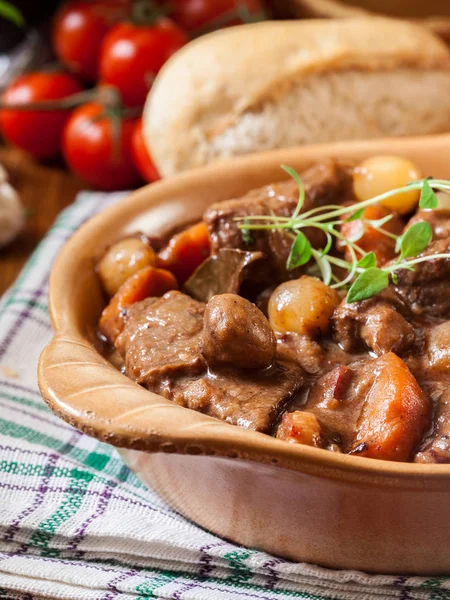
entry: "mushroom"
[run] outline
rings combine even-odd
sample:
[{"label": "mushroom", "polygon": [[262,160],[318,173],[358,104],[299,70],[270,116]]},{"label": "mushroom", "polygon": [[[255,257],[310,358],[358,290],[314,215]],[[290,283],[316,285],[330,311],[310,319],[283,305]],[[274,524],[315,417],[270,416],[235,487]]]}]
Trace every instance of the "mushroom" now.
[{"label": "mushroom", "polygon": [[214,296],[207,304],[204,316],[204,327],[200,347],[202,353],[209,366],[213,367],[228,365],[246,369],[264,369],[271,365],[274,359],[276,350],[276,339],[268,321],[262,312],[252,303],[239,295],[228,293]]}]

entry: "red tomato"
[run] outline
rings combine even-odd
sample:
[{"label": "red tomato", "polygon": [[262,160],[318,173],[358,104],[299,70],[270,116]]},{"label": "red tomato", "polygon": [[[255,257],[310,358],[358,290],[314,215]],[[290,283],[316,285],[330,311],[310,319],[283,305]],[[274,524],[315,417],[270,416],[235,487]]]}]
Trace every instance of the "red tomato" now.
[{"label": "red tomato", "polygon": [[55,52],[62,63],[88,81],[96,81],[98,77],[98,66],[100,50],[103,39],[110,28],[116,23],[130,15],[131,0],[102,0],[86,1],[72,1],[64,5],[56,17],[53,30],[53,44]]},{"label": "red tomato", "polygon": [[131,144],[131,140],[136,119],[120,119],[117,140],[113,119],[117,117],[110,114],[98,103],[88,103],[77,108],[73,113],[64,129],[63,144],[63,150],[66,161],[72,170],[81,178],[95,188],[106,190],[114,190],[134,187],[140,180],[139,175],[133,161]]},{"label": "red tomato", "polygon": [[189,31],[195,30],[206,27],[217,28],[260,20],[265,17],[261,0],[171,0],[170,6],[172,7],[171,16],[177,24]]},{"label": "red tomato", "polygon": [[[57,155],[61,149],[61,141],[63,129],[70,112],[66,110],[38,111],[22,111],[3,109],[0,113],[0,125],[3,136],[11,143],[23,149],[39,159],[47,158]],[[62,72],[42,72],[28,73],[15,80],[6,90],[2,96],[2,102],[6,103],[23,104],[44,100],[51,100],[60,99],[82,91],[82,87],[79,81],[72,75]]]},{"label": "red tomato", "polygon": [[139,172],[145,181],[153,182],[161,178],[154,164],[144,141],[142,126],[142,119],[139,119],[134,128],[132,139],[132,147],[134,160]]},{"label": "red tomato", "polygon": [[188,41],[187,35],[176,25],[168,19],[161,19],[156,24],[148,26],[135,25],[131,23],[121,23],[112,28],[105,38],[102,47],[100,59],[100,77],[102,82],[114,85],[120,90],[124,104],[131,106],[138,106],[144,104],[148,91],[155,76],[168,58]]}]

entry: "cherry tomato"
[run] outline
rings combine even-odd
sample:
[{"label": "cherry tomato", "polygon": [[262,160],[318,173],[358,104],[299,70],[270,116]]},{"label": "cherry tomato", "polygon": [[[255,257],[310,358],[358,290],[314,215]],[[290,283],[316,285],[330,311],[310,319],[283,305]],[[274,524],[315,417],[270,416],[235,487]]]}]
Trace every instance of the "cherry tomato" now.
[{"label": "cherry tomato", "polygon": [[73,1],[66,3],[56,16],[53,29],[53,45],[55,52],[59,59],[65,66],[85,79],[94,82],[98,79],[98,66],[100,50],[103,39],[108,31],[114,24],[127,17],[131,11],[131,0],[102,0],[86,1]]},{"label": "cherry tomato", "polygon": [[168,58],[188,41],[187,35],[169,19],[161,19],[153,25],[147,26],[137,25],[130,23],[121,23],[112,28],[106,36],[103,42],[100,59],[100,78],[103,83],[112,84],[120,90],[123,102],[129,106],[136,106],[143,105],[154,78]]},{"label": "cherry tomato", "polygon": [[203,28],[210,28],[212,29],[221,27],[240,24],[264,18],[264,12],[261,0],[171,0],[172,10],[170,14],[174,21],[186,30],[191,31]]},{"label": "cherry tomato", "polygon": [[[0,125],[3,136],[11,143],[23,149],[39,159],[49,158],[58,154],[61,149],[61,139],[64,126],[71,113],[67,110],[37,111],[22,111],[5,109],[0,111]],[[27,73],[15,80],[2,95],[2,103],[23,104],[44,100],[57,100],[79,92],[83,89],[80,83],[73,75],[59,71]]]},{"label": "cherry tomato", "polygon": [[142,119],[139,119],[134,128],[132,139],[132,147],[134,160],[138,170],[145,181],[152,182],[161,179],[147,148],[144,141],[142,126]]},{"label": "cherry tomato", "polygon": [[[114,190],[134,187],[140,180],[139,175],[133,161],[131,144],[131,140],[136,119],[122,119],[115,114],[111,114],[98,103],[89,103],[79,107],[74,111],[66,125],[63,138],[63,150],[66,161],[72,170],[81,178],[95,188],[106,190]],[[114,119],[120,119],[115,124]]]}]

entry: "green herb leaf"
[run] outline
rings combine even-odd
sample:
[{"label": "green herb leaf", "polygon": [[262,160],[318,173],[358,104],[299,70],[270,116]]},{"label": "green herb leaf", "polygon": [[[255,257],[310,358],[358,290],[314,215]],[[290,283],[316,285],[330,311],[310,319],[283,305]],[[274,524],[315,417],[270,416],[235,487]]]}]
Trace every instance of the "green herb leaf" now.
[{"label": "green herb leaf", "polygon": [[418,222],[409,227],[403,235],[401,241],[400,249],[401,253],[399,259],[402,260],[408,257],[412,257],[416,256],[424,250],[425,250],[430,243],[432,239],[433,232],[430,223],[425,221],[421,222]]},{"label": "green herb leaf", "polygon": [[25,27],[25,20],[21,12],[11,3],[4,0],[0,0],[0,17],[1,17],[13,23],[18,27]]},{"label": "green herb leaf", "polygon": [[287,269],[290,270],[294,269],[305,264],[310,260],[312,252],[311,245],[308,239],[302,232],[298,232],[296,237],[292,245],[288,259],[287,264]]},{"label": "green herb leaf", "polygon": [[375,253],[371,251],[365,255],[358,261],[357,266],[363,268],[368,269],[376,266],[376,257]]},{"label": "green herb leaf", "polygon": [[244,226],[246,225],[250,225],[248,218],[247,218],[243,220],[244,227],[241,227],[241,234],[245,245],[248,246],[252,245],[254,241],[251,231]]},{"label": "green herb leaf", "polygon": [[291,218],[292,220],[296,218],[300,212],[303,207],[305,199],[305,192],[303,183],[300,177],[296,171],[292,168],[285,165],[281,165],[281,168],[293,178],[296,182],[299,188],[299,200],[295,210]]},{"label": "green herb leaf", "polygon": [[363,208],[358,210],[345,219],[345,222],[349,222],[360,219],[363,216],[364,210]]},{"label": "green herb leaf", "polygon": [[397,285],[398,283],[398,277],[397,273],[393,272],[392,274],[391,272],[391,277],[394,284]]},{"label": "green herb leaf", "polygon": [[347,299],[348,304],[366,299],[376,295],[388,287],[389,283],[389,277],[387,272],[381,269],[374,267],[372,267],[360,274],[353,283],[348,292]]},{"label": "green herb leaf", "polygon": [[438,199],[435,193],[429,184],[428,180],[424,179],[422,182],[421,193],[420,197],[419,206],[422,209],[435,209],[438,205]]}]

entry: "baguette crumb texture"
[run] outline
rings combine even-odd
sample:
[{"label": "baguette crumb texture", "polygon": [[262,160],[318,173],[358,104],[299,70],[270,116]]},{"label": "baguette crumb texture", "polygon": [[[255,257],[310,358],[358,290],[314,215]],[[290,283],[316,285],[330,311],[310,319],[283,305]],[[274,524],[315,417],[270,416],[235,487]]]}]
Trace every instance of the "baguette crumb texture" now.
[{"label": "baguette crumb texture", "polygon": [[211,160],[271,149],[304,144],[379,137],[430,134],[450,130],[450,76],[440,71],[421,72],[402,69],[391,72],[370,72],[348,71],[311,76],[301,84],[295,86],[277,102],[273,101],[265,104],[259,111],[247,111],[232,125],[210,140],[203,138],[198,130],[198,155],[192,157],[193,164],[204,164]]},{"label": "baguette crumb texture", "polygon": [[168,61],[156,79],[144,111],[144,136],[154,161],[161,174],[166,176],[216,160],[252,152],[301,144],[396,135],[412,135],[442,132],[450,129],[450,53],[444,43],[420,26],[405,22],[381,18],[357,18],[359,19],[270,22],[233,28],[205,36],[188,45]]}]

